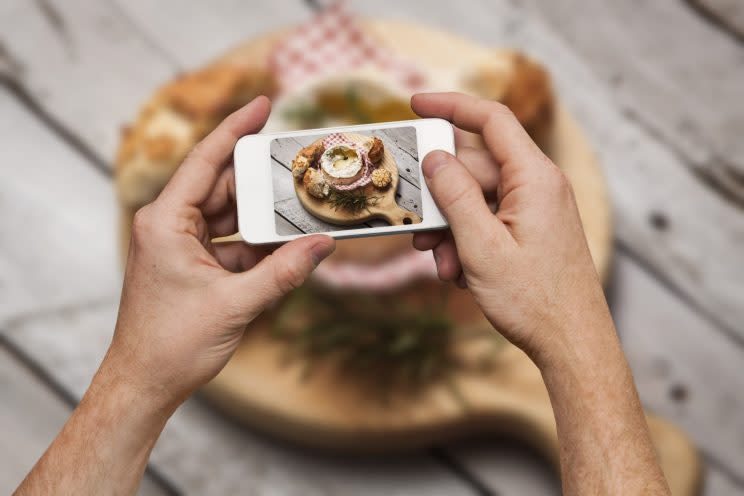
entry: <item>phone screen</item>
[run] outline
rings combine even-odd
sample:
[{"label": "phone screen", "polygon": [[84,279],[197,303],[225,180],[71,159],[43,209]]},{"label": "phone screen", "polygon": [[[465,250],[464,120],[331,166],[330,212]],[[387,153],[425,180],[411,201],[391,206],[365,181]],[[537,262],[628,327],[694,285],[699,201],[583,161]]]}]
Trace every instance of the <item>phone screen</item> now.
[{"label": "phone screen", "polygon": [[275,138],[270,142],[275,226],[277,236],[318,233],[392,225],[421,223],[423,219],[420,166],[416,127],[405,126],[350,132],[339,132]]}]

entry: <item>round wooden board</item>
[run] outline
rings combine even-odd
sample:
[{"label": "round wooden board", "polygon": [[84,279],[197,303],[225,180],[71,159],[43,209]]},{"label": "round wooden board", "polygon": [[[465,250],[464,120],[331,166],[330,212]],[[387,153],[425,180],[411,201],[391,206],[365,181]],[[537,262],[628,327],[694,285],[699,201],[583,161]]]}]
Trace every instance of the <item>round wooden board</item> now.
[{"label": "round wooden board", "polygon": [[[504,344],[489,372],[457,371],[452,378],[458,392],[456,396],[448,385],[436,383],[415,392],[395,391],[382,400],[358,382],[342,374],[330,362],[315,368],[311,377],[303,378],[303,364],[285,361],[286,346],[270,337],[269,332],[274,315],[268,311],[252,323],[234,357],[219,375],[203,389],[203,394],[213,403],[234,417],[277,436],[308,445],[351,453],[385,452],[414,449],[460,437],[484,433],[505,435],[523,440],[557,463],[558,445],[552,409],[539,371],[523,353],[512,345]],[[558,105],[554,125],[543,147],[546,152],[565,172],[572,182],[595,265],[602,278],[606,281],[612,250],[612,226],[606,188],[598,162],[584,134],[566,109]],[[404,22],[367,20],[364,26],[405,56],[424,65],[442,68],[461,67],[492,53],[491,49],[440,31]],[[673,495],[695,495],[701,482],[701,466],[695,450],[683,433],[667,422],[651,416],[648,423]],[[274,41],[283,34],[279,31],[248,42],[227,54],[222,60],[235,63],[267,56]],[[447,306],[454,319],[469,325],[482,320],[482,315],[467,292],[453,288]],[[439,283],[416,286],[416,291],[440,291]],[[466,361],[476,350],[464,347],[457,350]]]},{"label": "round wooden board", "polygon": [[[383,161],[377,166],[389,170],[392,178],[390,185],[384,189],[375,188],[371,183],[361,189],[367,196],[376,198],[375,204],[357,212],[352,212],[334,208],[326,199],[318,199],[309,194],[301,181],[295,180],[294,185],[296,193],[300,202],[309,213],[322,220],[333,224],[344,225],[355,225],[379,218],[383,219],[391,225],[400,225],[406,223],[417,223],[421,221],[420,217],[415,213],[404,209],[397,204],[395,195],[398,187],[399,177],[398,164],[385,146]],[[361,134],[345,133],[346,138],[355,143],[361,144],[370,138]]]}]

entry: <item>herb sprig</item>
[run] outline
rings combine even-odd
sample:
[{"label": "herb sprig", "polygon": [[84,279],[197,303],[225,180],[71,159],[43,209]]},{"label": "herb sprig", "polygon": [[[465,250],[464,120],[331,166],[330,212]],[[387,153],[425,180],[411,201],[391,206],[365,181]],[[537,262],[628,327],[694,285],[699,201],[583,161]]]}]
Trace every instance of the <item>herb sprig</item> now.
[{"label": "herb sprig", "polygon": [[366,209],[377,204],[381,198],[380,196],[371,196],[362,191],[342,191],[334,190],[328,200],[331,206],[335,210],[345,210],[352,213],[356,213]]},{"label": "herb sprig", "polygon": [[321,361],[332,359],[346,372],[384,392],[402,388],[415,389],[439,378],[445,379],[460,364],[454,352],[455,341],[462,339],[491,339],[496,345],[492,350],[499,348],[503,339],[490,328],[461,332],[444,311],[446,295],[443,291],[441,300],[425,302],[423,307],[401,300],[397,294],[372,294],[358,291],[338,293],[316,288],[301,287],[290,295],[279,312],[273,327],[273,336],[288,343],[290,354],[304,358],[307,375],[311,374],[313,366]]}]

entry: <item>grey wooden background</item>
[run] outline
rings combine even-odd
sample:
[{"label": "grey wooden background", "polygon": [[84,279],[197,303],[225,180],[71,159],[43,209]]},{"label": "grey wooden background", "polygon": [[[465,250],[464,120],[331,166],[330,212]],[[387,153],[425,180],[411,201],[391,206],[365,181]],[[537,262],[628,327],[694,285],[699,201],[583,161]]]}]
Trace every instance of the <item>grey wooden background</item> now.
[{"label": "grey wooden background", "polygon": [[[291,171],[291,164],[300,149],[319,139],[322,135],[278,139],[271,143],[270,150],[272,161],[272,178],[274,198],[275,222],[278,235],[286,235],[323,232],[389,225],[385,221],[375,220],[350,226],[343,226],[327,223],[315,217],[304,208],[298,199],[293,184],[294,180]],[[420,177],[415,127],[403,127],[392,129],[357,133],[368,136],[376,136],[382,140],[387,150],[394,158],[398,166],[400,179],[396,193],[396,202],[402,207],[423,217],[421,202]]]},{"label": "grey wooden background", "polygon": [[[704,494],[729,495],[744,493],[744,251],[744,6],[735,0],[598,1],[478,0],[415,2],[354,0],[353,9],[365,14],[409,19],[457,32],[487,44],[518,46],[549,65],[559,94],[587,131],[601,159],[614,204],[616,237],[615,271],[607,292],[645,407],[672,419],[693,437],[709,468]],[[111,181],[111,164],[120,125],[131,120],[143,100],[162,82],[215,56],[240,40],[276,27],[307,19],[312,7],[302,1],[118,1],[6,0],[0,3],[0,349],[0,492],[9,493],[42,452],[85,389],[109,341],[115,318],[120,281],[116,248],[116,213]],[[486,437],[407,456],[357,459],[322,455],[279,442],[231,422],[197,397],[188,401],[171,419],[153,453],[142,494],[247,494],[330,495],[558,494],[557,479],[543,462],[521,446]]]}]

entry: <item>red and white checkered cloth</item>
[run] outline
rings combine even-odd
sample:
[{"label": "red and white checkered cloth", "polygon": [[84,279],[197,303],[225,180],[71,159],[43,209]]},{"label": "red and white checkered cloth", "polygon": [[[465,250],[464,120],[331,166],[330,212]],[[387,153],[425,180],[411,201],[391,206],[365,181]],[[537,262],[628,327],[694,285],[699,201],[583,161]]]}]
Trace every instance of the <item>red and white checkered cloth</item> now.
[{"label": "red and white checkered cloth", "polygon": [[337,262],[331,259],[325,261],[317,267],[313,273],[313,279],[330,287],[338,289],[345,288],[372,291],[386,291],[397,288],[416,280],[437,278],[437,271],[431,251],[421,252],[411,248],[380,263],[373,265],[350,262]]},{"label": "red and white checkered cloth", "polygon": [[339,145],[345,145],[355,150],[363,163],[363,170],[360,178],[350,184],[344,185],[333,185],[334,189],[347,191],[365,186],[371,182],[371,174],[374,167],[369,158],[367,152],[364,147],[348,140],[341,133],[332,133],[325,137],[323,141],[324,149],[328,150],[330,148]]},{"label": "red and white checkered cloth", "polygon": [[417,69],[413,63],[399,57],[377,40],[364,31],[355,18],[348,10],[345,1],[339,0],[330,5],[310,21],[300,26],[278,43],[270,57],[270,63],[282,91],[290,90],[309,80],[337,73],[347,69],[357,69],[369,67],[391,75],[402,87],[415,91],[422,88],[424,81],[423,73]]},{"label": "red and white checkered cloth", "polygon": [[[270,64],[282,92],[290,91],[308,81],[353,69],[370,68],[389,75],[403,87],[412,92],[421,90],[426,82],[423,73],[412,62],[397,56],[382,43],[364,31],[348,9],[345,1],[340,0],[335,2],[310,21],[300,26],[280,42],[270,56]],[[422,278],[436,278],[437,271],[431,252],[418,252],[412,248],[372,266],[351,262],[326,261],[314,271],[313,278],[331,287],[360,289],[374,291],[387,291]],[[331,134],[323,141],[326,147],[347,142],[340,134]],[[367,168],[364,175],[368,184],[372,169],[366,151],[361,151]],[[359,152],[358,144],[350,143]]]}]

